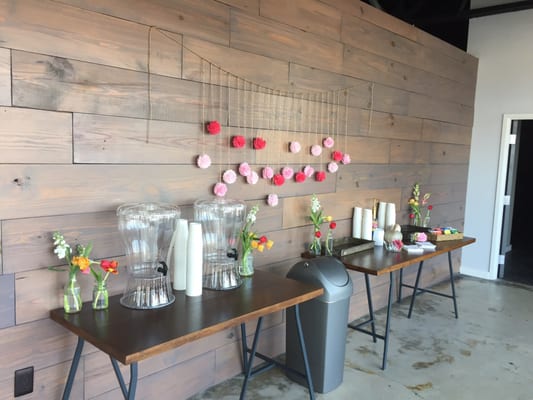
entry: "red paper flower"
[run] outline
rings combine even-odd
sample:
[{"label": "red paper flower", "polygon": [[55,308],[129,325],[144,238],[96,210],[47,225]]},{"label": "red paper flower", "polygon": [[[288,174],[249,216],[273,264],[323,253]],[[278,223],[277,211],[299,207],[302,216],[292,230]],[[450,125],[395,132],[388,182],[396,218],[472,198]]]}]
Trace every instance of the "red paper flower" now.
[{"label": "red paper flower", "polygon": [[429,209],[430,211],[434,208],[433,207],[432,205],[428,205],[427,209],[428,207],[428,211]]},{"label": "red paper flower", "polygon": [[259,150],[264,149],[266,145],[266,141],[263,139],[259,137],[257,137],[253,139],[253,148],[257,150]]},{"label": "red paper flower", "polygon": [[266,236],[262,236],[259,238],[259,242],[262,243],[266,243],[268,239],[267,238]]},{"label": "red paper flower", "polygon": [[295,175],[295,180],[297,183],[301,183],[305,181],[306,177],[306,175],[302,172],[297,172]]},{"label": "red paper flower", "polygon": [[409,218],[412,219],[414,219],[415,215],[416,214],[411,213],[410,215],[409,213]]},{"label": "red paper flower", "polygon": [[332,159],[337,162],[341,161],[343,159],[343,155],[342,152],[338,151],[333,151],[332,154]]},{"label": "red paper flower", "polygon": [[315,173],[315,177],[316,181],[321,182],[325,180],[326,178],[326,173],[323,171],[318,171]]},{"label": "red paper flower", "polygon": [[215,121],[211,121],[206,124],[206,129],[208,133],[212,135],[216,135],[220,133],[221,129],[220,125],[218,121],[214,120]]},{"label": "red paper flower", "polygon": [[114,260],[101,260],[100,265],[102,269],[106,272],[109,272],[113,274],[118,274],[118,262]]},{"label": "red paper flower", "polygon": [[280,174],[275,174],[273,178],[273,181],[274,185],[279,186],[283,185],[285,181],[285,178]]},{"label": "red paper flower", "polygon": [[233,147],[236,148],[240,148],[244,147],[246,143],[246,138],[245,140],[244,136],[239,135],[231,137],[233,138],[231,142]]},{"label": "red paper flower", "polygon": [[315,231],[315,234],[314,234],[316,238],[320,238],[321,236],[321,232],[319,231]]},{"label": "red paper flower", "polygon": [[335,221],[331,221],[333,222],[330,222],[329,227],[331,230],[335,229],[337,225]]}]

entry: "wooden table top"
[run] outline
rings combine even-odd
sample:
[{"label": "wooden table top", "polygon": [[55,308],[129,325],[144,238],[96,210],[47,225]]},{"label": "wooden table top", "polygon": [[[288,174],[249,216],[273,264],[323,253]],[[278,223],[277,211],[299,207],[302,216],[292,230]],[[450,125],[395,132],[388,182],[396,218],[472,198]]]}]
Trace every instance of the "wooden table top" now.
[{"label": "wooden table top", "polygon": [[340,260],[344,264],[347,269],[353,270],[377,276],[392,272],[406,267],[410,265],[465,246],[475,242],[475,238],[467,237],[462,238],[464,239],[437,242],[437,246],[435,251],[427,251],[419,255],[409,254],[405,251],[397,252],[391,252],[384,249],[384,247],[375,247],[372,249],[356,253],[341,257]]},{"label": "wooden table top", "polygon": [[163,308],[151,310],[135,310],[124,307],[119,302],[121,295],[110,296],[108,310],[93,311],[90,302],[84,303],[81,313],[66,314],[62,308],[50,311],[50,318],[109,355],[124,364],[137,362],[187,343],[245,322],[295,305],[317,297],[323,294],[323,288],[314,286],[261,270],[256,270],[253,278],[246,278],[241,286],[237,289],[225,291],[203,290],[203,295],[196,297],[187,297],[183,291],[174,291],[176,299],[174,303]]}]

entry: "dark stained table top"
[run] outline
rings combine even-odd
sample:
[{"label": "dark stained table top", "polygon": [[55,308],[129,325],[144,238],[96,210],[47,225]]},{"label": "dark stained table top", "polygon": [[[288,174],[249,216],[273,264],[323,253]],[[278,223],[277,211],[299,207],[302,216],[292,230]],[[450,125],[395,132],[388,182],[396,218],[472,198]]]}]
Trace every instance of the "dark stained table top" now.
[{"label": "dark stained table top", "polygon": [[377,276],[398,270],[406,267],[410,265],[465,246],[475,242],[475,238],[465,237],[462,239],[437,242],[437,246],[435,251],[426,251],[422,254],[409,254],[405,251],[395,252],[386,251],[384,247],[375,247],[372,249],[356,253],[341,257],[340,261],[349,269]]},{"label": "dark stained table top", "polygon": [[139,361],[225,329],[274,312],[279,311],[322,295],[324,289],[264,271],[256,270],[253,278],[246,278],[240,288],[226,291],[203,290],[203,295],[196,297],[187,297],[183,291],[174,291],[176,299],[174,303],[163,308],[151,310],[133,310],[120,305],[120,295],[110,297],[108,310],[93,311],[90,302],[84,303],[81,313],[66,314],[62,308],[50,311],[50,318],[64,327],[122,363],[127,364]]}]

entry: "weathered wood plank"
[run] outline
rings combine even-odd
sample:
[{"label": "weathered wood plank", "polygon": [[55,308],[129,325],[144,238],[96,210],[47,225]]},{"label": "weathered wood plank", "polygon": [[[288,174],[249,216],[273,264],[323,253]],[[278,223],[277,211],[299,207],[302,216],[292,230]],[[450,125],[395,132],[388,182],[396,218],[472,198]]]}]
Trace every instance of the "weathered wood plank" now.
[{"label": "weathered wood plank", "polygon": [[111,15],[118,18],[137,22],[145,25],[158,27],[172,32],[184,34],[227,45],[229,44],[229,19],[230,7],[213,0],[196,0],[164,1],[160,0],[147,2],[143,0],[116,0],[112,2],[104,0],[58,0],[63,3],[68,4],[88,10],[107,15]]},{"label": "weathered wood plank", "polygon": [[24,51],[47,54],[63,58],[70,58],[135,70],[146,71],[148,27],[106,15],[89,12],[59,4],[55,1],[43,0],[31,0],[25,1],[1,0],[0,5],[0,18],[3,22],[0,26],[0,35],[2,39],[3,46]]},{"label": "weathered wood plank", "polygon": [[233,8],[236,8],[249,13],[253,15],[259,15],[259,0],[218,0],[219,2],[227,5]]},{"label": "weathered wood plank", "polygon": [[2,155],[0,159],[2,163],[72,163],[72,118],[71,114],[7,107],[0,107],[0,151]]},{"label": "weathered wood plank", "polygon": [[148,55],[149,63],[146,71],[152,74],[157,74],[179,78],[182,78],[182,58],[183,40],[182,36],[177,34],[152,27],[148,32]]},{"label": "weathered wood plank", "polygon": [[395,139],[415,140],[420,141],[422,137],[422,119],[398,115],[390,113],[374,112],[370,115],[370,112],[364,112],[363,120],[367,118],[371,118],[371,122],[370,125],[365,124],[359,128],[361,133],[372,137]]},{"label": "weathered wood plank", "polygon": [[5,274],[0,275],[0,329],[8,328],[15,324],[15,283],[14,274],[3,273]]},{"label": "weathered wood plank", "polygon": [[283,60],[296,62],[301,64],[325,69],[336,72],[340,72],[342,67],[343,47],[341,43],[309,33],[300,31],[299,29],[265,19],[252,17],[239,12],[234,12],[231,16],[231,47]]},{"label": "weathered wood plank", "polygon": [[404,164],[409,163],[422,164],[426,164],[433,161],[431,157],[431,146],[427,143],[419,141],[410,141],[396,140],[391,142],[390,151],[390,160],[391,164]]},{"label": "weathered wood plank", "polygon": [[12,51],[13,83],[13,105],[59,111],[73,111],[111,115],[119,115],[135,117],[146,117],[148,113],[147,75],[143,73],[81,62],[58,57],[53,57],[17,51]]},{"label": "weathered wood plank", "polygon": [[422,130],[422,141],[456,144],[470,145],[471,141],[472,131],[471,127],[436,121],[424,120]]},{"label": "weathered wood plank", "polygon": [[260,15],[300,29],[306,32],[312,32],[322,37],[326,37],[340,42],[341,32],[341,14],[338,10],[319,1],[313,0],[294,0],[289,2],[282,0],[261,0]]},{"label": "weathered wood plank", "polygon": [[435,184],[447,184],[466,183],[468,176],[468,165],[466,164],[463,165],[459,164],[452,164],[445,167],[439,166],[433,169],[428,183]]},{"label": "weathered wood plank", "polygon": [[473,126],[473,107],[468,106],[433,97],[414,93],[411,93],[409,98],[408,115],[413,116],[461,125],[468,127]]},{"label": "weathered wood plank", "polygon": [[11,105],[11,66],[10,68],[11,60],[11,54],[9,49],[0,48],[0,105]]},{"label": "weathered wood plank", "polygon": [[432,163],[437,164],[468,164],[469,157],[470,153],[470,146],[459,145],[451,144],[445,144],[435,143],[431,144],[430,151],[430,159]]},{"label": "weathered wood plank", "polygon": [[399,115],[408,115],[409,94],[410,95],[408,91],[374,83],[371,87],[371,99],[370,106],[367,108],[377,111],[388,112]]}]

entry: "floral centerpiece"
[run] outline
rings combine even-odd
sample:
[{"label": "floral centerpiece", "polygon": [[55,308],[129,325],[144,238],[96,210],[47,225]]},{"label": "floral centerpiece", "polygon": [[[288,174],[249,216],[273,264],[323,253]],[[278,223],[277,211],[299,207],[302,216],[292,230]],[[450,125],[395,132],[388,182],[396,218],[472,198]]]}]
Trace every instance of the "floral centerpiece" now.
[{"label": "floral centerpiece", "polygon": [[109,297],[106,283],[110,273],[116,275],[118,274],[118,262],[113,260],[102,260],[100,263],[100,270],[95,270],[91,265],[90,269],[91,273],[95,279],[96,283],[93,289],[92,309],[107,309],[109,304]]},{"label": "floral centerpiece", "polygon": [[[426,227],[429,226],[430,220],[430,216],[433,206],[428,204],[428,201],[432,193],[425,193],[420,201],[420,187],[419,183],[414,183],[412,191],[412,195],[409,199],[408,202],[411,212],[409,216],[412,224],[416,226],[422,226]],[[426,211],[425,212],[424,218],[422,218],[422,214],[425,207]]]},{"label": "floral centerpiece", "polygon": [[329,222],[325,243],[326,248],[325,249],[325,255],[329,255],[329,256],[333,255],[333,232],[337,225],[335,221],[330,221],[332,222]]},{"label": "floral centerpiece", "polygon": [[[313,193],[311,200],[311,208],[310,219],[313,225],[314,232],[313,237],[311,243],[309,247],[309,253],[312,255],[317,256],[321,255],[321,227],[324,222],[332,222],[332,216],[324,216],[323,213],[322,207],[316,195]],[[335,222],[333,228],[330,225],[329,229],[328,234],[332,234],[332,230],[337,226]]]},{"label": "floral centerpiece", "polygon": [[240,235],[242,250],[242,255],[239,267],[239,274],[242,276],[250,276],[254,274],[253,265],[253,258],[252,253],[254,249],[262,253],[265,249],[269,250],[273,246],[274,242],[263,235],[259,236],[251,230],[256,221],[256,216],[259,209],[259,205],[254,205],[247,215],[245,224]]}]

